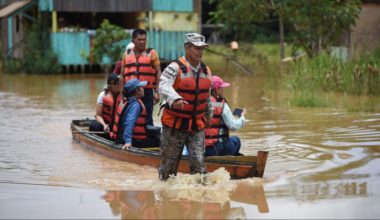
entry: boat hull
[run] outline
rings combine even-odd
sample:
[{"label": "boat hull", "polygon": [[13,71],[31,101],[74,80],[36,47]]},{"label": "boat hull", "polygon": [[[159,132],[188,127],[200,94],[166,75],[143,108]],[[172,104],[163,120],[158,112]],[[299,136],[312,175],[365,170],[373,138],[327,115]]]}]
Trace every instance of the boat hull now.
[{"label": "boat hull", "polygon": [[[86,148],[111,158],[119,160],[146,166],[159,167],[160,161],[160,156],[158,150],[147,149],[143,148],[136,148],[132,147],[125,151],[121,149],[122,145],[116,144],[108,140],[88,131],[88,126],[91,120],[72,120],[71,128],[73,139]],[[267,158],[268,152],[259,150],[257,156],[229,156],[205,157],[205,163],[208,173],[223,167],[230,173],[231,178],[236,179],[255,177],[263,177]],[[183,156],[179,164],[178,171],[184,173],[190,173],[189,164],[189,160],[187,156]]]}]

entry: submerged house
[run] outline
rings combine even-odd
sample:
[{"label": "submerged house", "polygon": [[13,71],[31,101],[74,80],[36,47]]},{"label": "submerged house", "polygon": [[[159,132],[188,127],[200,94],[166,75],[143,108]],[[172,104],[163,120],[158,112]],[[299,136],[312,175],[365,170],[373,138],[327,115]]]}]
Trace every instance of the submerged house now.
[{"label": "submerged house", "polygon": [[380,0],[362,0],[362,9],[359,18],[356,23],[356,26],[352,30],[349,37],[349,49],[351,50],[351,54],[355,55],[364,52],[372,50],[370,49],[380,48]]},{"label": "submerged house", "polygon": [[[104,19],[108,19],[111,23],[120,26],[130,33],[136,28],[144,28],[148,33],[148,37],[147,46],[155,48],[157,50],[161,60],[168,61],[177,58],[183,54],[183,42],[184,34],[188,32],[195,32],[200,31],[201,0],[24,0],[20,1],[11,1],[4,7],[0,9],[0,14],[2,35],[1,39],[2,51],[3,57],[22,58],[23,55],[22,44],[25,34],[33,21],[39,12],[46,14],[50,22],[50,29],[52,49],[58,54],[60,64],[66,67],[92,65],[83,55],[90,52],[92,39],[96,30]],[[125,39],[126,45],[131,39]]]},{"label": "submerged house", "polygon": [[342,38],[340,42],[340,46],[333,48],[332,55],[343,58],[345,61],[351,57],[355,57],[361,54],[372,51],[373,49],[380,48],[380,0],[362,0],[362,8],[359,16],[354,27],[349,31],[343,34]]},{"label": "submerged house", "polygon": [[22,44],[25,36],[26,31],[35,18],[35,14],[33,8],[36,4],[36,1],[30,0],[24,1],[2,1],[1,4],[0,17],[1,39],[2,57],[8,57],[10,56],[14,58],[22,58],[23,56]]}]

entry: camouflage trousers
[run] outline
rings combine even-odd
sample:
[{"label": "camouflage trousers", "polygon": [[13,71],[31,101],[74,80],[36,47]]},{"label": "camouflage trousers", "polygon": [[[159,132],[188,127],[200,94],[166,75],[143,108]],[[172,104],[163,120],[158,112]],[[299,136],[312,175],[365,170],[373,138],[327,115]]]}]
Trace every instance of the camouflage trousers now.
[{"label": "camouflage trousers", "polygon": [[176,174],[183,150],[185,144],[187,148],[189,153],[190,174],[198,173],[206,173],[206,168],[204,162],[204,156],[205,150],[204,143],[205,139],[204,130],[199,131],[190,133],[182,130],[173,129],[163,124],[162,128],[160,154],[161,157],[159,169],[159,176],[161,180],[165,180],[169,178],[169,175]]}]

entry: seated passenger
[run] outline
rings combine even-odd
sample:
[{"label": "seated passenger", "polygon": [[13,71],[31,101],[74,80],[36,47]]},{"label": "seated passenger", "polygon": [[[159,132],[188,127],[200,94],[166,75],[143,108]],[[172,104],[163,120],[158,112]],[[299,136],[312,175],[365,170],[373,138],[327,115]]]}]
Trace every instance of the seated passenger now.
[{"label": "seated passenger", "polygon": [[147,113],[146,109],[141,99],[144,95],[144,90],[143,86],[147,85],[147,81],[140,81],[136,79],[131,79],[124,85],[123,94],[123,99],[120,103],[118,107],[114,125],[113,125],[111,137],[119,144],[123,144],[123,150],[127,150],[130,146],[139,147],[158,147],[160,144],[159,137],[155,136],[149,136],[147,133],[146,124]]},{"label": "seated passenger", "polygon": [[99,95],[97,101],[96,109],[96,113],[95,117],[96,121],[91,122],[89,129],[91,131],[103,131],[106,133],[100,136],[104,137],[109,139],[109,133],[111,128],[112,128],[117,108],[119,103],[121,99],[122,81],[120,79],[118,74],[113,73],[108,76],[107,83],[107,87]]},{"label": "seated passenger", "polygon": [[229,137],[229,130],[237,130],[244,126],[245,120],[246,109],[244,109],[239,119],[235,119],[223,95],[223,88],[228,86],[231,84],[223,82],[223,81],[220,77],[216,76],[212,76],[212,86],[211,99],[214,110],[210,128],[205,129],[205,156],[209,156],[240,155],[239,152],[241,145],[239,137],[235,136]]}]

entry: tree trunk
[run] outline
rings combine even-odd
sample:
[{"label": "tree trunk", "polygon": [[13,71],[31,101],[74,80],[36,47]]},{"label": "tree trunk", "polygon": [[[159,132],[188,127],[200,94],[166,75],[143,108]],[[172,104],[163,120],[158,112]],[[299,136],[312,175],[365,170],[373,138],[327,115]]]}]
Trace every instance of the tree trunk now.
[{"label": "tree trunk", "polygon": [[284,33],[284,25],[283,16],[280,12],[279,14],[279,28],[280,40],[279,38],[280,42],[280,56],[281,60],[284,59],[285,55],[285,50]]}]

